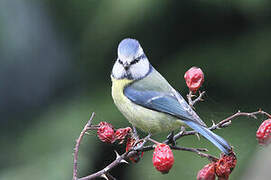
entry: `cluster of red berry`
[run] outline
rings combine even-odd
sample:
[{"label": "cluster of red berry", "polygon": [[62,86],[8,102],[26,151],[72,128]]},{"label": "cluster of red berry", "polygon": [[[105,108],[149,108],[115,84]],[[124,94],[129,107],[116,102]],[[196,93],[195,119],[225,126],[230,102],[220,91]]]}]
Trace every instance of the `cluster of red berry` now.
[{"label": "cluster of red berry", "polygon": [[[132,130],[130,127],[124,128],[120,128],[116,130],[114,128],[112,125],[112,124],[105,122],[100,122],[99,125],[99,127],[97,131],[98,137],[102,142],[111,143],[113,143],[118,140],[121,145],[127,136],[126,149],[126,151],[128,151],[136,145],[135,143],[137,143],[137,139],[136,138],[132,136]],[[130,160],[135,163],[138,162],[143,155],[143,152],[137,152],[137,153],[130,157]],[[140,142],[139,143],[140,145]]]},{"label": "cluster of red berry", "polygon": [[[103,142],[109,143],[113,143],[117,140],[119,140],[121,144],[127,136],[126,149],[126,151],[128,151],[135,146],[143,142],[138,142],[136,138],[132,136],[131,132],[132,132],[131,128],[130,127],[124,128],[120,128],[116,130],[114,128],[110,123],[104,122],[100,122],[99,125],[97,132],[99,139]],[[174,161],[174,157],[172,152],[169,146],[165,144],[159,143],[157,143],[153,153],[153,164],[155,168],[159,171],[163,173],[168,173],[171,168],[173,165]],[[143,156],[143,152],[138,152],[132,156],[131,155],[130,160],[135,163],[139,161]]]},{"label": "cluster of red berry", "polygon": [[235,167],[237,162],[234,152],[230,152],[228,155],[222,154],[219,160],[206,165],[199,171],[197,176],[197,180],[215,180],[216,175],[217,176],[219,180],[228,180],[229,176]]},{"label": "cluster of red berry", "polygon": [[114,128],[112,125],[112,124],[105,122],[101,122],[99,123],[99,127],[97,131],[97,132],[99,139],[103,142],[109,143],[113,143],[117,140],[120,140],[121,142],[125,139],[127,135],[131,133],[131,131],[132,131],[130,127],[124,128],[120,128],[116,130]]}]

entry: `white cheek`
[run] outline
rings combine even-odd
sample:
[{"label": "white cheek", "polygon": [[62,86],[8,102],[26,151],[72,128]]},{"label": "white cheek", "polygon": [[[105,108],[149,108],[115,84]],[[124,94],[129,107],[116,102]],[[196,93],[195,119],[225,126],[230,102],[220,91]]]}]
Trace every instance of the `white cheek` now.
[{"label": "white cheek", "polygon": [[125,70],[121,64],[120,64],[116,61],[113,67],[112,71],[112,75],[116,78],[118,79],[123,77],[125,73]]},{"label": "white cheek", "polygon": [[149,71],[149,63],[147,59],[146,59],[144,60],[143,60],[139,62],[138,63],[131,66],[130,69],[131,74],[134,79],[138,79],[144,77]]}]

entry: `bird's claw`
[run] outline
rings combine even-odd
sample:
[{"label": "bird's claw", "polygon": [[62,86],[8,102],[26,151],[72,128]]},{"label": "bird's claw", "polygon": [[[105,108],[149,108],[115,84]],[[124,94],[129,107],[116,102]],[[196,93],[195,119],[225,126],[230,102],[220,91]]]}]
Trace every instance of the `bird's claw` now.
[{"label": "bird's claw", "polygon": [[145,137],[145,138],[137,140],[135,143],[135,145],[133,149],[136,151],[140,150],[145,144],[151,136],[151,134],[147,134],[149,135]]},{"label": "bird's claw", "polygon": [[176,142],[174,138],[174,132],[172,131],[167,137],[168,142],[167,140],[168,144],[172,144],[170,145],[174,146],[176,145]]}]

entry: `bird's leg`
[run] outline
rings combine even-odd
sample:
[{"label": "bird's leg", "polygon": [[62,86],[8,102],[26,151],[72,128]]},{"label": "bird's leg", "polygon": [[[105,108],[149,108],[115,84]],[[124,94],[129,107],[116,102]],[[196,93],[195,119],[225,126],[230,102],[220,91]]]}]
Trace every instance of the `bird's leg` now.
[{"label": "bird's leg", "polygon": [[176,142],[174,138],[174,131],[172,131],[167,137],[167,144],[172,144],[170,145],[175,146],[176,144]]},{"label": "bird's leg", "polygon": [[[180,131],[181,132],[178,132],[175,136],[172,131],[171,134],[168,135],[167,140],[166,140],[162,143],[168,144],[172,144],[174,147],[176,144],[176,140],[180,138],[183,134],[185,130],[185,127],[183,126],[181,126]],[[172,138],[171,136],[172,134]]]}]

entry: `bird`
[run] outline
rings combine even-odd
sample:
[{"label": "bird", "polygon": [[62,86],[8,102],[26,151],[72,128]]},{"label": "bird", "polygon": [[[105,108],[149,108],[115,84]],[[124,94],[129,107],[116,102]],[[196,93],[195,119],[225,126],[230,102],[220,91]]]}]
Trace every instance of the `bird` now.
[{"label": "bird", "polygon": [[139,42],[135,39],[129,38],[124,38],[119,44],[117,50],[117,58],[113,66],[111,74],[112,88],[111,94],[115,104],[119,110],[132,125],[132,126],[152,135],[164,132],[171,132],[185,125],[191,128],[211,142],[219,149],[226,154],[229,154],[231,147],[226,140],[211,131],[185,100],[168,82],[150,63]]}]

